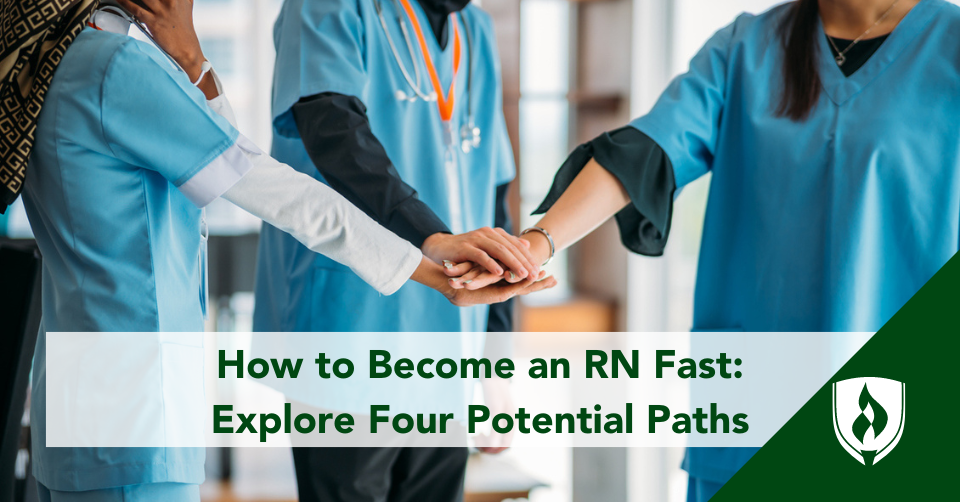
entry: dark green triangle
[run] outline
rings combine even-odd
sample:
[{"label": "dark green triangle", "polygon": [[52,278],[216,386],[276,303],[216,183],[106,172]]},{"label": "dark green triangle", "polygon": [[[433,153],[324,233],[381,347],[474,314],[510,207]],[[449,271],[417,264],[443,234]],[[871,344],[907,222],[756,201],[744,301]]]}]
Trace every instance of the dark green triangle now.
[{"label": "dark green triangle", "polygon": [[[960,335],[960,257],[958,253],[797,412],[714,497],[714,502],[788,500],[808,501],[853,500],[959,500],[957,471],[960,466]],[[861,464],[842,448],[833,430],[831,396],[832,382],[866,376],[894,379],[906,383],[904,432],[897,446],[877,464],[870,466]]]}]

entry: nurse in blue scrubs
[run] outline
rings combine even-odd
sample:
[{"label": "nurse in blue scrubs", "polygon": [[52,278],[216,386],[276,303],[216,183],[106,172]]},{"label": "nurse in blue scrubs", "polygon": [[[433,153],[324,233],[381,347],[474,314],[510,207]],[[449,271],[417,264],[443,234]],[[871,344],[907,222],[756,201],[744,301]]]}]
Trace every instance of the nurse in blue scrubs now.
[{"label": "nurse in blue scrubs", "polygon": [[[781,5],[757,16],[745,14],[713,36],[691,62],[689,71],[673,81],[649,113],[578,148],[560,170],[541,210],[547,212],[534,231],[525,234],[540,260],[573,243],[615,214],[625,246],[643,255],[660,256],[669,235],[673,197],[687,184],[709,172],[712,176],[696,282],[693,329],[699,331],[877,331],[960,248],[960,38],[960,8],[941,0],[802,0]],[[689,473],[688,501],[708,500],[756,451],[744,448],[689,448],[683,466]],[[471,288],[495,280],[473,271]]]},{"label": "nurse in blue scrubs", "polygon": [[[503,204],[506,185],[514,177],[514,162],[503,116],[499,61],[490,16],[465,0],[286,0],[274,28],[274,39],[277,52],[273,93],[273,156],[306,174],[326,182],[382,224],[415,245],[436,261],[472,261],[492,270],[499,265],[488,258],[498,246],[521,246],[504,232],[489,230]],[[263,227],[259,249],[254,324],[257,331],[486,331],[488,308],[456,309],[442,303],[427,289],[412,285],[385,299],[343,271],[340,265],[310,252],[268,224]],[[445,242],[474,229],[473,235],[495,235],[489,246],[477,244],[486,252],[472,258],[449,254]],[[505,264],[511,281],[534,277],[540,264],[531,262],[525,248],[493,257]],[[338,301],[329,301],[326,292],[337,292]],[[361,317],[349,313],[360,308],[369,313]]]},{"label": "nurse in blue scrubs", "polygon": [[[30,108],[7,109],[35,128],[22,135],[21,152],[32,148],[22,184],[25,208],[43,258],[42,321],[34,363],[32,417],[34,471],[43,501],[198,501],[204,458],[203,448],[47,448],[46,443],[46,332],[201,332],[205,325],[205,235],[202,208],[220,196],[290,234],[308,250],[329,256],[379,294],[391,295],[411,278],[440,291],[453,303],[466,306],[497,301],[552,285],[553,280],[515,284],[473,296],[460,295],[451,288],[441,266],[422,256],[418,249],[381,226],[327,186],[267,156],[235,129],[233,114],[214,73],[204,59],[192,27],[191,0],[119,0],[123,8],[104,7],[91,14],[96,2],[36,2],[31,9],[3,9],[13,25],[29,21],[37,30],[18,40],[20,54],[32,63],[15,65],[16,96],[28,96]],[[128,37],[132,15],[147,25],[157,46]],[[138,371],[177,371],[175,360],[159,359]],[[145,398],[163,400],[162,390],[149,385],[141,390]],[[119,379],[136,377],[106,366],[96,371]],[[77,375],[77,395],[97,394]],[[37,60],[44,70],[28,76]]]},{"label": "nurse in blue scrubs", "polygon": [[[438,261],[478,263],[487,270],[500,266],[488,259],[449,255],[446,242],[463,238],[498,239],[490,246],[478,245],[503,264],[501,274],[511,282],[534,278],[541,264],[531,259],[525,245],[498,227],[509,227],[505,207],[507,185],[514,176],[514,161],[503,115],[499,59],[490,16],[466,0],[286,0],[275,26],[276,62],[273,93],[273,156],[304,173],[324,181],[380,223],[422,249],[425,255]],[[390,297],[382,296],[344,271],[343,266],[311,252],[270,225],[264,225],[259,248],[254,321],[255,331],[364,332],[464,332],[438,341],[442,353],[479,357],[487,331],[509,331],[512,325],[509,305],[457,309],[445,304],[427,288],[408,284]],[[453,500],[461,495],[467,448],[339,449],[298,447],[293,449],[301,500],[403,500]],[[313,382],[305,389],[282,388],[289,399],[326,409],[367,415],[370,402],[418,403],[418,409],[399,410],[391,403],[391,412],[442,412],[466,407],[471,398],[459,383],[446,392],[424,395],[408,384],[385,382],[376,386],[327,381]],[[369,347],[348,336],[329,337],[324,349],[341,357],[364,359]],[[405,343],[397,336],[383,336],[376,347],[414,357],[417,343]],[[517,257],[494,255],[500,245],[517,247]]]}]

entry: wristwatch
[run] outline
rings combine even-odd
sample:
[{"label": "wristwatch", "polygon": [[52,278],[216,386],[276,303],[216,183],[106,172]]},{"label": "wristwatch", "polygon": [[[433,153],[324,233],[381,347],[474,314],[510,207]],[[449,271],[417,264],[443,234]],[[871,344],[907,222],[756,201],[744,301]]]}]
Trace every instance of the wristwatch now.
[{"label": "wristwatch", "polygon": [[521,232],[521,236],[531,232],[538,232],[545,236],[549,244],[550,248],[550,254],[548,258],[540,266],[545,266],[550,263],[554,256],[555,252],[555,244],[553,239],[550,233],[546,230],[538,226],[533,226],[526,229]]}]

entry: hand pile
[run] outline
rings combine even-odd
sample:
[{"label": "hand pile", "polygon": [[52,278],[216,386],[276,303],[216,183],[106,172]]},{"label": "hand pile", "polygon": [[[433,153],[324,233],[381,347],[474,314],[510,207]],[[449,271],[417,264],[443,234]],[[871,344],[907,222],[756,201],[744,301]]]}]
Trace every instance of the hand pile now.
[{"label": "hand pile", "polygon": [[547,276],[540,266],[546,258],[532,248],[531,240],[514,236],[499,228],[493,229],[486,227],[459,235],[443,234],[434,234],[423,243],[422,250],[425,256],[437,262],[443,262],[443,272],[448,278],[449,290],[442,290],[451,302],[459,306],[502,302],[514,296],[527,294],[556,286],[556,279]]}]

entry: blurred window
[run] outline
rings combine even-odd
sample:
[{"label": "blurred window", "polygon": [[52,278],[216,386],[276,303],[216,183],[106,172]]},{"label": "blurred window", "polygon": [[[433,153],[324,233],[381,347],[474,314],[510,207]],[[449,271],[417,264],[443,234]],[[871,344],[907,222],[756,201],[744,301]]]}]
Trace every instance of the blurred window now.
[{"label": "blurred window", "polygon": [[[235,52],[236,43],[232,37],[218,37],[208,36],[200,39],[200,43],[204,54],[216,70],[219,75],[225,77],[229,77],[236,71]],[[221,1],[219,0],[204,0],[207,1]]]},{"label": "blurred window", "polygon": [[[710,178],[709,174],[685,187],[676,202],[670,240],[665,256],[666,276],[662,282],[661,292],[666,309],[664,313],[662,331],[687,331],[692,327],[694,285]],[[713,0],[675,0],[673,8],[674,16],[672,42],[674,48],[671,66],[672,75],[677,75],[686,71],[692,58],[715,32],[731,23],[743,12],[760,13],[783,1],[777,0],[727,0],[720,2]]]},{"label": "blurred window", "polygon": [[[525,228],[535,224],[539,217],[530,215],[542,201],[552,183],[553,177],[569,152],[569,104],[567,98],[569,87],[570,4],[563,0],[522,0],[521,5],[521,49],[520,147],[521,227]],[[560,282],[560,286],[541,294],[539,301],[560,298],[570,295],[567,253],[559,252],[549,267],[550,271]]]}]

